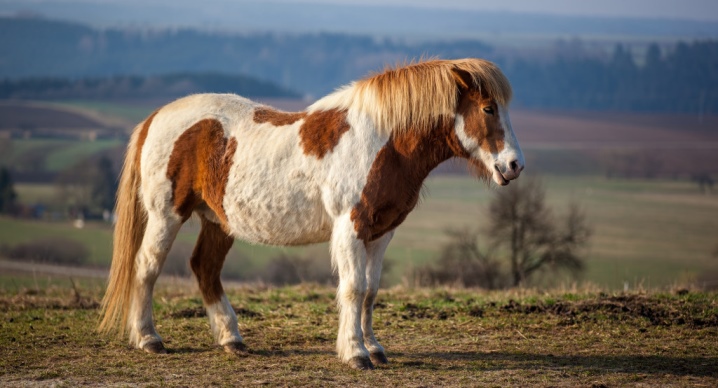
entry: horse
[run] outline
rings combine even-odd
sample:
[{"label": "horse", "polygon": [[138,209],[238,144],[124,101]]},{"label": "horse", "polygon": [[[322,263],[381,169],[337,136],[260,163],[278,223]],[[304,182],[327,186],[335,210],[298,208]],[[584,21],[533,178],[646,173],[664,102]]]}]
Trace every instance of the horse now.
[{"label": "horse", "polygon": [[129,333],[130,345],[150,353],[168,352],[154,327],[152,305],[153,288],[172,244],[182,224],[194,214],[200,218],[201,229],[189,262],[200,290],[216,343],[228,353],[245,356],[248,351],[232,308],[219,278],[225,257],[236,238],[250,243],[286,246],[330,242],[331,266],[338,275],[337,301],[340,318],[335,351],[341,361],[356,369],[370,369],[388,362],[385,351],[375,337],[372,327],[373,304],[377,295],[384,254],[395,230],[417,205],[423,182],[434,168],[450,158],[465,159],[478,177],[502,186],[519,177],[525,162],[510,123],[508,105],[513,94],[508,79],[494,63],[481,59],[469,58],[456,60],[431,59],[388,68],[351,83],[316,101],[303,112],[284,112],[233,94],[197,94],[181,98],[160,108],[134,128],[126,153],[117,196],[113,254],[107,289],[101,305],[100,332]]}]

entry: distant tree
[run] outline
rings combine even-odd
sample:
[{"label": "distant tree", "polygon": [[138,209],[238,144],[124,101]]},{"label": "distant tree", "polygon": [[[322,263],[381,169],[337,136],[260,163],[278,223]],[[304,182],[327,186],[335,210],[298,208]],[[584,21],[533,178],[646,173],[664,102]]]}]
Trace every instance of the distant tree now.
[{"label": "distant tree", "polygon": [[645,62],[644,68],[656,68],[662,66],[662,56],[660,47],[655,43],[651,43],[646,51]]},{"label": "distant tree", "polygon": [[573,272],[578,272],[584,269],[584,260],[579,254],[579,250],[587,244],[591,233],[584,214],[575,203],[570,204],[565,219],[555,219],[545,202],[545,192],[539,180],[530,180],[522,182],[518,181],[496,194],[489,207],[490,214],[489,235],[495,247],[503,247],[508,255],[513,287],[522,285],[534,274],[543,270],[552,270],[567,269]]},{"label": "distant tree", "polygon": [[64,171],[57,178],[59,196],[71,212],[87,212],[100,213],[104,210],[111,210],[114,206],[115,196],[117,188],[117,176],[113,169],[111,159],[105,156],[98,159],[87,159]]},{"label": "distant tree", "polygon": [[449,238],[449,242],[443,246],[438,262],[416,268],[412,277],[417,286],[435,286],[443,284],[458,285],[465,287],[478,287],[488,289],[498,289],[505,286],[505,277],[501,272],[500,263],[489,253],[482,252],[479,245],[477,232],[467,229],[460,230],[450,230],[446,232]]},{"label": "distant tree", "polygon": [[113,209],[115,201],[115,197],[118,186],[117,175],[113,168],[112,162],[108,157],[104,156],[99,159],[94,179],[91,183],[92,187],[91,192],[91,199],[93,205],[104,210],[109,210]]},{"label": "distant tree", "polygon": [[[544,271],[555,271],[566,269],[577,274],[584,269],[584,260],[578,252],[587,244],[591,233],[584,214],[575,203],[570,203],[565,217],[555,218],[545,203],[545,192],[539,181],[530,179],[514,183],[509,187],[498,192],[491,202],[489,208],[490,216],[487,234],[491,243],[487,249],[481,249],[477,232],[467,229],[447,232],[449,240],[442,248],[441,254],[436,262],[418,267],[411,272],[411,282],[418,286],[455,285],[493,289],[523,285],[535,274]],[[507,263],[502,265],[504,258]]]},{"label": "distant tree", "polygon": [[0,170],[0,214],[12,214],[15,210],[17,195],[14,189],[14,184],[10,172],[7,168],[3,167]]},{"label": "distant tree", "polygon": [[707,194],[712,193],[715,182],[710,174],[705,172],[701,172],[693,175],[692,180],[697,183],[702,193]]}]

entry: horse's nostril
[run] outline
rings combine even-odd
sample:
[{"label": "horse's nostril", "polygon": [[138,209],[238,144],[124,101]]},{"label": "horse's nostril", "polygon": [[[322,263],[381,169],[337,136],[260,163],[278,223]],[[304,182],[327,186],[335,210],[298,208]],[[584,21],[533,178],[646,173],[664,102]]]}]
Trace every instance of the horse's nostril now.
[{"label": "horse's nostril", "polygon": [[514,172],[518,172],[519,168],[518,162],[515,160],[513,161],[511,161],[509,165],[510,166],[510,170]]}]

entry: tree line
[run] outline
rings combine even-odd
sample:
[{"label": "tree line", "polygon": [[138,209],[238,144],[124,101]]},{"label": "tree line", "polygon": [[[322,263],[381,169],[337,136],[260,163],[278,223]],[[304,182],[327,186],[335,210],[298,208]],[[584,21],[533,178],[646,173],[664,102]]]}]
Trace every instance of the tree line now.
[{"label": "tree line", "polygon": [[245,76],[214,73],[202,73],[200,74],[178,74],[143,76],[132,76],[92,77],[76,79],[53,77],[34,78],[14,80],[8,79],[0,80],[0,99],[132,99],[155,98],[175,98],[196,93],[209,92],[232,93],[254,97],[279,97],[298,98],[299,94],[272,83]]},{"label": "tree line", "polygon": [[[107,91],[108,95],[142,91],[147,85],[135,88],[142,78],[129,77],[111,78],[120,75],[134,75],[142,77],[160,74],[240,74],[269,82],[317,99],[342,85],[393,64],[423,57],[459,58],[464,57],[483,57],[499,63],[514,85],[517,105],[532,108],[692,113],[699,114],[718,114],[718,41],[711,40],[649,46],[642,54],[636,55],[636,47],[618,44],[605,56],[606,45],[596,47],[581,42],[562,48],[563,52],[555,52],[555,48],[537,49],[530,52],[495,46],[473,39],[445,41],[406,41],[332,33],[294,34],[256,33],[233,34],[185,29],[146,30],[113,28],[100,30],[77,24],[39,19],[0,18],[0,35],[13,38],[0,40],[0,78],[6,78],[6,89],[19,79],[42,77],[45,81],[26,81],[23,88],[40,93],[41,88],[51,96],[58,87],[80,90],[93,82],[124,92]],[[217,79],[212,83],[205,78],[205,91],[228,91],[230,79]],[[54,81],[46,77],[78,79],[105,79],[100,81]]]},{"label": "tree line", "polygon": [[600,110],[644,112],[672,112],[706,114],[718,114],[718,41],[701,41],[690,43],[681,42],[665,54],[656,43],[648,46],[640,66],[630,49],[620,44],[616,45],[609,59],[580,57],[564,58],[560,57],[548,63],[538,63],[526,60],[519,60],[506,65],[508,75],[516,89],[517,102],[524,106],[537,108]]}]

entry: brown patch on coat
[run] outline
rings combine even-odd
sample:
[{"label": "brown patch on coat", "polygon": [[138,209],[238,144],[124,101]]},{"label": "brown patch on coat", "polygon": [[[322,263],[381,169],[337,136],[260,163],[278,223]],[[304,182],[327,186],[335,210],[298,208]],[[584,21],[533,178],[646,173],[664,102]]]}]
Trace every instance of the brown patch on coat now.
[{"label": "brown patch on coat", "polygon": [[138,134],[136,147],[137,147],[135,156],[136,158],[136,165],[139,171],[140,166],[141,156],[142,150],[148,134],[149,128],[154,118],[160,110],[157,110],[151,114],[142,124],[142,126]]},{"label": "brown patch on coat", "polygon": [[455,156],[467,158],[468,154],[461,146],[455,133],[453,120],[429,131],[407,131],[400,133],[394,133],[386,144],[378,153],[371,168],[359,202],[352,210],[351,216],[358,238],[368,242],[376,239],[399,226],[418,202],[423,182],[430,172],[443,161]]},{"label": "brown patch on coat", "polygon": [[225,232],[220,225],[211,222],[201,216],[201,230],[197,242],[190,260],[190,265],[197,279],[199,287],[201,291],[205,305],[210,305],[219,301],[224,293],[220,278],[221,272],[225,258],[233,243],[234,239]]},{"label": "brown patch on coat", "polygon": [[302,146],[305,155],[312,155],[320,159],[329,152],[331,152],[338,143],[342,135],[349,130],[350,126],[346,120],[346,110],[331,109],[329,110],[313,112],[307,116],[299,131]]},{"label": "brown patch on coat", "polygon": [[254,110],[253,121],[259,124],[267,122],[275,126],[279,126],[290,125],[303,118],[306,116],[306,112],[284,112],[275,110],[268,108],[261,107]]},{"label": "brown patch on coat", "polygon": [[173,200],[175,211],[185,220],[190,217],[193,210],[204,202],[218,216],[222,223],[226,225],[226,216],[222,204],[228,179],[229,172],[233,162],[233,157],[237,147],[237,139],[225,137],[224,129],[221,123],[215,119],[204,119],[195,124],[183,133],[177,140],[174,145],[167,168],[167,178],[172,182],[173,192]]},{"label": "brown patch on coat", "polygon": [[[479,146],[484,150],[491,153],[497,153],[504,149],[504,131],[501,125],[501,119],[497,104],[494,100],[485,96],[479,91],[475,89],[471,89],[463,91],[458,108],[458,113],[464,117],[465,131],[467,135],[479,140]],[[493,108],[493,114],[489,115],[482,110],[486,107]]]}]

